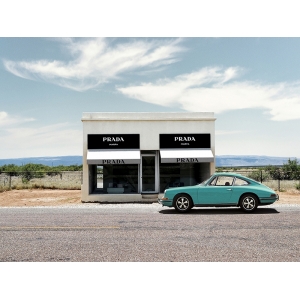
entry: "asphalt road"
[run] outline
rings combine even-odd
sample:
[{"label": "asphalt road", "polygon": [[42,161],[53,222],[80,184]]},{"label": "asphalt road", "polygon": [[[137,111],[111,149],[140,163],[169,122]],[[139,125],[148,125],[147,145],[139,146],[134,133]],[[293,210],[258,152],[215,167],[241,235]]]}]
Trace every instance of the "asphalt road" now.
[{"label": "asphalt road", "polygon": [[259,208],[255,214],[244,214],[237,208],[208,208],[194,209],[188,214],[177,214],[174,209],[163,208],[158,204],[125,204],[111,205],[84,204],[74,207],[36,208],[0,208],[0,262],[18,261],[41,262],[45,261],[100,262],[172,262],[220,261],[259,262],[300,262],[300,205],[276,205]]}]

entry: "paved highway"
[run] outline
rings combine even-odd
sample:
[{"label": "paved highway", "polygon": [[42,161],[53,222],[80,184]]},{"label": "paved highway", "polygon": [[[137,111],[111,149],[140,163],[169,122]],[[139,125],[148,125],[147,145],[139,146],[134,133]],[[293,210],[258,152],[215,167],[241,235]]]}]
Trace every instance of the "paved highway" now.
[{"label": "paved highway", "polygon": [[259,208],[255,214],[244,214],[237,208],[208,208],[194,209],[188,214],[177,214],[174,209],[163,208],[158,204],[120,204],[116,205],[82,204],[71,207],[0,208],[0,261],[5,262],[15,261],[19,262],[28,261],[33,262],[52,261],[119,262],[117,261],[148,262],[156,261],[160,262],[231,261],[247,262],[252,261],[271,261],[300,262],[300,205],[275,205]]}]

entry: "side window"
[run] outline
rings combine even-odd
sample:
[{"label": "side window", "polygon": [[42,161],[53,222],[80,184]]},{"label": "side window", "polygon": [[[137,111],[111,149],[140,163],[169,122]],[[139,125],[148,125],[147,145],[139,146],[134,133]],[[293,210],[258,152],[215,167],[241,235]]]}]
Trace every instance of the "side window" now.
[{"label": "side window", "polygon": [[233,177],[227,176],[219,176],[215,178],[214,178],[212,182],[211,181],[210,185],[221,186],[232,186],[233,181]]},{"label": "side window", "polygon": [[225,176],[219,176],[217,182],[216,181],[216,186],[231,186],[233,182],[233,177]]},{"label": "side window", "polygon": [[244,186],[250,184],[248,182],[242,179],[238,178],[236,178],[235,181],[234,185],[237,186]]}]

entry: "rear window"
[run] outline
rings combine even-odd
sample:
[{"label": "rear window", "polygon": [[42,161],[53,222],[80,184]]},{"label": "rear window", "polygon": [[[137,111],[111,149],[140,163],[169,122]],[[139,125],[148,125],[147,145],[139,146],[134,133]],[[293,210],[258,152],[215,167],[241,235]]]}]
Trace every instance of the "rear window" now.
[{"label": "rear window", "polygon": [[234,184],[236,186],[242,186],[249,185],[249,182],[246,181],[242,179],[238,178],[236,178]]}]

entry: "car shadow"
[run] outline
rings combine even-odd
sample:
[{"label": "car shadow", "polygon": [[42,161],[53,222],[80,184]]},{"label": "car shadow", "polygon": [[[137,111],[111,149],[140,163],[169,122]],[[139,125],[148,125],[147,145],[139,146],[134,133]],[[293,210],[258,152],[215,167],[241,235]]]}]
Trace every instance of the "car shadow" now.
[{"label": "car shadow", "polygon": [[[280,212],[273,208],[257,208],[255,212],[251,213],[247,213],[243,212],[240,208],[192,208],[188,213],[184,213],[186,215],[194,215],[192,214],[199,215],[206,215],[211,214],[216,215],[221,214],[219,215],[230,214],[243,214],[247,215],[270,214],[276,214],[280,213]],[[183,215],[183,213],[182,213],[177,212],[173,207],[173,209],[169,208],[171,209],[163,209],[159,211],[159,213],[164,214],[178,214]]]}]

